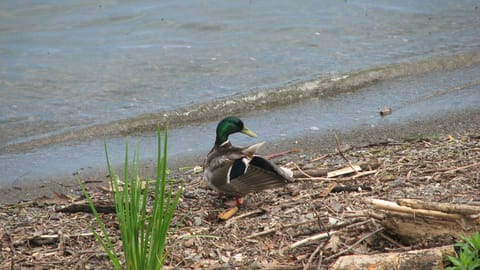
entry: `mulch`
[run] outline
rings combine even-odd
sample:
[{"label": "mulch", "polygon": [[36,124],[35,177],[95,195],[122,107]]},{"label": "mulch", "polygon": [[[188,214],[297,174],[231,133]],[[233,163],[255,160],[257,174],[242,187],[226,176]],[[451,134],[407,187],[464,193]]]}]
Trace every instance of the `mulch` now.
[{"label": "mulch", "polygon": [[[367,199],[372,198],[393,201],[403,198],[420,199],[425,201],[480,205],[480,134],[473,132],[467,134],[448,135],[428,138],[413,138],[402,141],[388,141],[367,145],[342,148],[341,142],[335,152],[314,154],[301,151],[291,151],[272,156],[275,162],[294,170],[296,181],[284,188],[265,191],[247,196],[245,204],[236,215],[224,222],[217,218],[218,214],[224,211],[223,199],[207,187],[198,171],[193,169],[171,172],[170,177],[178,183],[184,183],[184,191],[169,233],[166,269],[327,269],[341,256],[353,254],[372,254],[419,249],[451,244],[456,241],[456,237],[445,237],[410,243],[405,243],[372,219],[368,213],[373,209]],[[109,259],[89,229],[89,225],[95,223],[91,213],[85,208],[71,206],[83,204],[84,198],[77,193],[67,194],[55,193],[35,200],[2,206],[0,210],[0,269],[112,269]],[[89,186],[89,191],[98,205],[103,207],[101,215],[119,253],[121,253],[118,225],[108,193],[95,186]],[[326,173],[341,169],[347,170],[357,164],[361,164],[361,171],[343,172],[334,177],[327,177]]]}]

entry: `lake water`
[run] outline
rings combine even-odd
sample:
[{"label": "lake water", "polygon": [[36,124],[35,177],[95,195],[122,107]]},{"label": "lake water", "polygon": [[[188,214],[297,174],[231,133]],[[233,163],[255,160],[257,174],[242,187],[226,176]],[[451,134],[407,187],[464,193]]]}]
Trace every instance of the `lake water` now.
[{"label": "lake water", "polygon": [[[43,178],[48,171],[70,171],[82,161],[88,160],[89,144],[105,135],[141,135],[151,131],[159,121],[176,129],[180,137],[182,128],[191,133],[191,125],[202,128],[226,114],[260,110],[288,110],[292,104],[301,104],[308,98],[322,99],[323,92],[315,90],[320,84],[329,95],[335,95],[335,90],[350,87],[359,88],[382,79],[432,70],[466,68],[480,64],[480,3],[476,1],[233,1],[43,1],[5,1],[0,2],[0,168],[4,173],[0,183],[9,183],[26,178]],[[60,165],[48,167],[39,161],[53,155],[52,159],[65,161]],[[84,152],[63,146],[79,145],[78,140],[85,145]],[[333,128],[338,120],[326,118],[324,125]],[[395,93],[384,88],[385,93],[376,92],[377,98]],[[430,94],[424,87],[415,92],[420,96]],[[266,123],[265,129],[276,133],[275,125]],[[475,81],[475,76],[467,76],[470,81]],[[471,94],[477,98],[476,87]],[[192,149],[185,140],[185,148]],[[357,100],[365,97],[352,95]],[[344,85],[338,89],[337,81]]]}]

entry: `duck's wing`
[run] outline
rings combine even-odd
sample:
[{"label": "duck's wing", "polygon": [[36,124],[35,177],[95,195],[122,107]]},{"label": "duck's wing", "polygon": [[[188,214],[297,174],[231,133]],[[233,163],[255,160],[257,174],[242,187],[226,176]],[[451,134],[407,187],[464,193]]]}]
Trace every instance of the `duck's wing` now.
[{"label": "duck's wing", "polygon": [[246,194],[250,192],[259,191],[271,188],[281,187],[288,183],[293,182],[293,179],[285,169],[278,166],[272,162],[260,156],[254,156],[250,159],[244,158],[235,160],[233,163],[229,173],[230,184],[234,190],[241,194]]},{"label": "duck's wing", "polygon": [[241,162],[246,159],[248,167],[248,163],[257,151],[263,144],[263,142],[246,147],[236,147],[229,145],[213,148],[209,154],[204,164],[204,176],[210,186],[214,189],[222,193],[232,195],[236,195],[240,196],[245,194],[238,191],[237,187],[231,185],[231,179],[236,177],[245,173],[245,165]]}]

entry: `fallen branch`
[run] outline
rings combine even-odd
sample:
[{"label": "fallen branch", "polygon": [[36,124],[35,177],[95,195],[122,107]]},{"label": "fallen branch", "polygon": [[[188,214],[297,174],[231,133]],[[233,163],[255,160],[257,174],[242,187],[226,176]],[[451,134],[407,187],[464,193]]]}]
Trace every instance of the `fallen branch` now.
[{"label": "fallen branch", "polygon": [[399,199],[397,201],[399,205],[419,209],[426,209],[444,212],[449,213],[454,213],[464,215],[472,215],[480,213],[480,206],[467,205],[459,204],[441,203],[435,202],[429,202],[413,199]]},{"label": "fallen branch", "polygon": [[383,200],[375,199],[366,199],[366,201],[371,203],[374,207],[378,209],[387,210],[404,213],[411,214],[413,217],[418,216],[433,217],[441,219],[458,220],[462,218],[462,216],[457,214],[452,214],[446,213],[439,211],[420,209],[413,209],[409,207],[405,206],[399,206],[397,203]]}]

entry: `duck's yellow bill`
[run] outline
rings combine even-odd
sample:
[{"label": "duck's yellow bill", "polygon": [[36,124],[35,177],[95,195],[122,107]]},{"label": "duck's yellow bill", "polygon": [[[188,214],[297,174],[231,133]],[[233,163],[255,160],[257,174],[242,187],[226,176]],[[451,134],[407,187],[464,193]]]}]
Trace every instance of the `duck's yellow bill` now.
[{"label": "duck's yellow bill", "polygon": [[240,132],[247,135],[251,137],[257,137],[257,134],[245,127],[240,131]]}]

